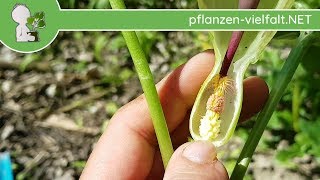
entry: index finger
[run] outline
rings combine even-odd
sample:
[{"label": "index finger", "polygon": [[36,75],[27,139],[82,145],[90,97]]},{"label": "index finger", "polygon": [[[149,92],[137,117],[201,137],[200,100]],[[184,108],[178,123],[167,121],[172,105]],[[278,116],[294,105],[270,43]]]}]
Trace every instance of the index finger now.
[{"label": "index finger", "polygon": [[[96,177],[103,179],[144,179],[149,173],[152,166],[155,150],[157,146],[154,130],[146,101],[144,100],[144,96],[141,96],[136,99],[119,110],[112,119],[105,133],[104,133],[95,147],[88,161],[85,169],[82,175],[83,179]],[[183,120],[194,101],[202,83],[208,75],[212,68],[214,63],[214,58],[213,51],[205,51],[190,59],[189,62],[181,66],[160,82],[157,86],[159,96],[166,119],[169,131],[173,131]]]}]

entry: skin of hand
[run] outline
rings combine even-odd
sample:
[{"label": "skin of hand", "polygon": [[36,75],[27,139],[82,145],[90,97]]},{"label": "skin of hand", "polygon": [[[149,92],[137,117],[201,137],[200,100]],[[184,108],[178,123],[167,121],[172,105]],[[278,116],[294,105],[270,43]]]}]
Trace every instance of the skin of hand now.
[{"label": "skin of hand", "polygon": [[[96,144],[92,153],[81,176],[81,179],[179,179],[199,179],[203,180],[210,179],[228,179],[228,175],[223,165],[216,157],[216,152],[215,148],[211,143],[202,141],[192,142],[186,143],[189,136],[188,122],[191,109],[201,85],[210,72],[214,64],[214,55],[212,50],[208,50],[197,55],[192,58],[185,64],[179,67],[157,84],[157,88],[171,137],[174,148],[176,149],[165,171],[163,167],[159,150],[154,130],[146,101],[144,95],[140,96],[118,110],[111,120],[107,129]],[[244,81],[243,107],[240,118],[240,122],[252,116],[261,110],[267,99],[269,92],[268,87],[264,81],[257,77],[250,77]]]}]

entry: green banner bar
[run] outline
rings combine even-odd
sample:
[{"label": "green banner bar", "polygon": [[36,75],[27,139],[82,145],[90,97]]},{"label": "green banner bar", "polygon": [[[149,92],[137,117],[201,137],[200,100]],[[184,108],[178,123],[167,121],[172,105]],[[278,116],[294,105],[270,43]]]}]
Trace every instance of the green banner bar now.
[{"label": "green banner bar", "polygon": [[100,10],[63,10],[59,15],[63,20],[58,23],[59,29],[70,30],[140,30],[157,31],[192,30],[279,30],[320,30],[320,10],[267,10],[181,10]]},{"label": "green banner bar", "polygon": [[247,10],[231,9],[227,10],[217,9],[189,9],[133,9],[129,10],[95,9],[87,9],[83,10],[77,9],[61,9],[56,0],[0,0],[0,43],[18,52],[30,53],[38,51],[50,45],[54,40],[60,31],[232,31],[236,30],[251,31],[320,31],[320,10],[279,10],[267,9]]}]

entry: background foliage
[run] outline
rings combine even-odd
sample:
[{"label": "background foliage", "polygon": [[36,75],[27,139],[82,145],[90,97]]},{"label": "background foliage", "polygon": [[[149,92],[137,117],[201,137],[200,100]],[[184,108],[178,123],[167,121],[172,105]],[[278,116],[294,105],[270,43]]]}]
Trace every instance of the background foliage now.
[{"label": "background foliage", "polygon": [[[141,93],[141,88],[138,81],[125,43],[120,33],[116,32],[65,32],[60,34],[51,46],[38,53],[24,55],[15,53],[0,45],[0,132],[1,138],[0,151],[10,151],[13,158],[15,173],[18,179],[31,179],[78,178],[91,151],[94,144],[107,125],[108,121],[117,109]],[[303,179],[320,178],[320,117],[319,113],[320,105],[320,82],[319,45],[315,45],[303,62],[277,108],[260,143],[247,177],[248,179],[283,178]],[[169,72],[196,54],[211,47],[207,33],[201,32],[138,32],[139,39],[147,56],[150,60],[150,65],[157,81]],[[273,83],[292,46],[296,43],[295,36],[287,38],[282,38],[283,33],[279,33],[264,52],[259,62],[251,66],[246,76],[257,75],[265,79],[269,86]],[[227,145],[225,153],[220,153],[220,159],[223,160],[228,170],[232,169],[250,129],[254,121],[249,121],[239,126],[232,141]],[[127,8],[197,8],[196,0],[169,0],[165,1],[147,0],[126,0]],[[59,0],[61,8],[110,8],[108,0]],[[311,8],[320,8],[320,1],[315,0],[298,1]]]}]

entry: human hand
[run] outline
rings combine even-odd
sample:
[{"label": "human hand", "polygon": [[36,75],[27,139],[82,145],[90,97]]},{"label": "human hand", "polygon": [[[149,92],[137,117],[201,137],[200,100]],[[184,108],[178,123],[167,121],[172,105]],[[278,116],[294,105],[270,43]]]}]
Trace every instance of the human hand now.
[{"label": "human hand", "polygon": [[[190,135],[188,125],[190,111],[194,102],[201,85],[210,72],[214,64],[214,56],[213,51],[205,51],[190,59],[186,64],[181,66],[171,73],[157,84],[157,88],[172,140],[173,145],[176,149],[165,172],[163,167],[159,150],[154,130],[146,101],[144,95],[140,96],[120,109],[113,117],[110,122],[107,129],[96,145],[90,157],[82,174],[81,179],[163,179],[202,179],[228,179],[228,175],[222,163],[217,160],[215,148],[211,143],[202,141],[187,143],[187,139]],[[260,111],[267,99],[268,95],[268,88],[265,82],[261,79],[257,77],[250,77],[244,81],[243,107],[241,112],[240,121],[247,119]]]}]

